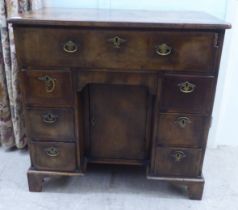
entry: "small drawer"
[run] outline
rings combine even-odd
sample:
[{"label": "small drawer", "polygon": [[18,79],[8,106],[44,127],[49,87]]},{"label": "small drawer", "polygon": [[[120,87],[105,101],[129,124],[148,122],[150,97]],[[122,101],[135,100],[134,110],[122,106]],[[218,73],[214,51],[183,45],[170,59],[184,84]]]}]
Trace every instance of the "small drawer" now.
[{"label": "small drawer", "polygon": [[24,94],[25,102],[27,105],[44,106],[51,106],[55,107],[62,106],[71,106],[73,102],[73,93],[71,73],[68,71],[51,71],[35,70],[27,71],[28,70],[20,72],[22,73],[22,82]]},{"label": "small drawer", "polygon": [[215,87],[215,78],[211,76],[192,76],[180,75],[182,76],[176,75],[168,75],[164,78],[162,87],[161,106],[160,108],[162,112],[174,112],[193,113],[210,114],[212,109],[213,100]]},{"label": "small drawer", "polygon": [[[168,31],[164,30],[156,31],[149,31],[118,29],[111,30],[101,29],[75,29],[53,28],[55,29],[40,27],[35,28],[15,27],[16,47],[19,51],[19,61],[24,66],[41,66],[45,67],[52,66],[65,66],[89,68],[97,68],[124,69],[139,70],[137,69],[152,70],[193,71],[202,72],[212,72],[214,68],[214,59],[217,49],[214,44],[217,39],[217,34],[213,32],[185,31]],[[32,48],[27,46],[34,46]]]},{"label": "small drawer", "polygon": [[74,141],[74,121],[73,110],[71,109],[62,109],[36,108],[38,109],[31,108],[27,108],[26,111],[26,119],[27,129],[29,137],[33,139],[34,140],[43,140],[70,141]]},{"label": "small drawer", "polygon": [[154,165],[152,168],[154,175],[161,176],[173,176],[192,177],[196,177],[200,175],[201,164],[202,156],[202,150],[200,149],[175,148],[167,148],[157,147],[156,149],[154,161]]},{"label": "small drawer", "polygon": [[31,159],[33,167],[38,170],[43,170],[62,171],[74,171],[76,168],[76,147],[74,143],[59,143],[39,142],[31,142],[30,145]]},{"label": "small drawer", "polygon": [[210,124],[210,117],[206,117],[197,115],[185,114],[173,114],[161,113],[159,116],[159,125],[157,137],[157,141],[158,145],[166,146],[170,146],[193,147],[201,147],[204,143],[205,140],[207,136],[208,128]]}]

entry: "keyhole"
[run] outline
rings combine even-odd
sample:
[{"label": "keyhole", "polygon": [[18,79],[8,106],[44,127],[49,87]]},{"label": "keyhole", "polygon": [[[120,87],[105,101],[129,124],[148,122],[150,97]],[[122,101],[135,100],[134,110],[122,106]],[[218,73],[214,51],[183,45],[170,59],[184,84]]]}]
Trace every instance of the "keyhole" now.
[{"label": "keyhole", "polygon": [[45,80],[46,82],[49,81],[49,77],[47,76],[45,76]]},{"label": "keyhole", "polygon": [[185,126],[185,120],[183,118],[182,123],[182,125]]},{"label": "keyhole", "polygon": [[119,41],[118,37],[115,37],[115,42],[118,43]]},{"label": "keyhole", "polygon": [[177,153],[176,155],[176,159],[179,160],[181,159],[181,154]]},{"label": "keyhole", "polygon": [[93,128],[96,124],[96,120],[94,118],[91,120],[91,124]]},{"label": "keyhole", "polygon": [[186,119],[181,119],[179,123],[182,128],[185,128],[187,121]]},{"label": "keyhole", "polygon": [[51,147],[49,151],[52,155],[53,154],[56,152],[56,149]]},{"label": "keyhole", "polygon": [[187,91],[191,88],[190,87],[188,83],[186,81],[184,89]]},{"label": "keyhole", "polygon": [[53,116],[50,112],[48,115],[48,119],[51,120],[53,119]]}]

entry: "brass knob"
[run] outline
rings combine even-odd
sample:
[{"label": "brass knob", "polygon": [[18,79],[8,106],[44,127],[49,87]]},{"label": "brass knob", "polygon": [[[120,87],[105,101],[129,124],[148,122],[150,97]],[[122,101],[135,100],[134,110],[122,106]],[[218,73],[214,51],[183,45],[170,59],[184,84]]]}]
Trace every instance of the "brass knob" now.
[{"label": "brass knob", "polygon": [[190,81],[186,81],[182,83],[180,83],[178,84],[179,90],[183,93],[191,93],[195,90],[196,86],[196,85],[189,82]]},{"label": "brass knob", "polygon": [[53,157],[57,157],[59,154],[59,150],[55,147],[48,147],[50,148],[46,148],[45,151],[48,156]]},{"label": "brass knob", "polygon": [[38,80],[43,81],[45,84],[45,89],[47,93],[52,93],[55,89],[56,83],[56,79],[53,78],[47,75],[46,75],[42,77],[38,77]]},{"label": "brass knob", "polygon": [[66,42],[63,46],[63,50],[67,53],[74,53],[78,51],[78,47],[76,43],[70,40]]},{"label": "brass knob", "polygon": [[179,162],[183,160],[186,156],[186,154],[182,151],[173,151],[170,155],[173,159],[174,157],[175,162]]},{"label": "brass knob", "polygon": [[53,114],[49,112],[50,113],[43,114],[42,117],[42,121],[47,124],[54,124],[57,120],[58,116]]},{"label": "brass knob", "polygon": [[179,125],[181,128],[185,128],[187,125],[188,124],[192,123],[191,122],[191,120],[187,117],[178,117],[175,121],[175,123]]},{"label": "brass knob", "polygon": [[158,55],[162,56],[166,56],[170,55],[172,51],[172,47],[168,46],[166,43],[162,43],[162,44],[155,46],[155,50]]},{"label": "brass knob", "polygon": [[107,40],[109,41],[107,42],[111,42],[112,43],[114,48],[120,48],[121,44],[125,42],[126,42],[126,40],[119,37],[120,36],[116,36]]}]

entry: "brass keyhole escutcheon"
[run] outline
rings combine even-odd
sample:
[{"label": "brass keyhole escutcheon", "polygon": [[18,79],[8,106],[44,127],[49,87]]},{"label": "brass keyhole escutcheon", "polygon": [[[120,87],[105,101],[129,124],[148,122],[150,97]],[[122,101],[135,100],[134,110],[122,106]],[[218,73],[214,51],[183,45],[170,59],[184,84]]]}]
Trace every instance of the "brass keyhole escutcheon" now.
[{"label": "brass keyhole escutcheon", "polygon": [[116,36],[107,40],[109,41],[107,42],[111,42],[112,43],[114,48],[120,48],[122,43],[126,42],[126,40],[119,37],[120,36]]},{"label": "brass keyhole escutcheon", "polygon": [[184,152],[182,151],[176,151],[174,152],[170,155],[174,158],[175,162],[179,162],[183,160],[186,156]]},{"label": "brass keyhole escutcheon", "polygon": [[187,125],[191,123],[191,120],[187,117],[178,117],[175,121],[175,123],[179,125],[181,128],[185,128]]},{"label": "brass keyhole escutcheon", "polygon": [[180,83],[178,84],[179,90],[183,93],[192,93],[195,89],[196,85],[189,82],[190,81],[186,81],[182,83]]}]

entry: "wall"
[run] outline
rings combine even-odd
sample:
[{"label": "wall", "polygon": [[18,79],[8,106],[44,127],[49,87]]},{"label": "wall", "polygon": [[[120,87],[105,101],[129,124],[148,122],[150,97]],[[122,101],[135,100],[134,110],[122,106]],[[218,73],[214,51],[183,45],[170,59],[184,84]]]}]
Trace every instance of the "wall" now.
[{"label": "wall", "polygon": [[238,98],[237,94],[238,74],[238,19],[238,0],[201,0],[197,1],[185,0],[114,0],[80,0],[76,1],[72,0],[44,0],[45,6],[50,7],[86,8],[105,8],[128,9],[169,10],[188,10],[205,11],[222,19],[225,19],[233,25],[233,29],[227,32],[224,45],[224,51],[222,58],[216,95],[213,114],[213,121],[208,140],[208,146],[215,147],[218,145],[238,145],[237,128],[238,130]]},{"label": "wall", "polygon": [[212,127],[210,131],[209,140],[209,146],[225,145],[229,145],[238,146],[238,121],[238,96],[237,92],[238,88],[238,50],[238,0],[228,0],[228,4],[227,11],[226,20],[232,24],[232,29],[227,31],[224,46],[222,58],[219,75],[216,98],[214,106],[214,110],[213,114],[214,118]]},{"label": "wall", "polygon": [[76,0],[78,1],[72,0],[44,0],[45,6],[50,7],[57,7],[80,8],[106,8],[129,9],[137,9],[160,10],[192,10],[205,11],[218,17],[224,18],[226,10],[226,0],[201,0],[197,1],[191,0],[138,0]]}]

